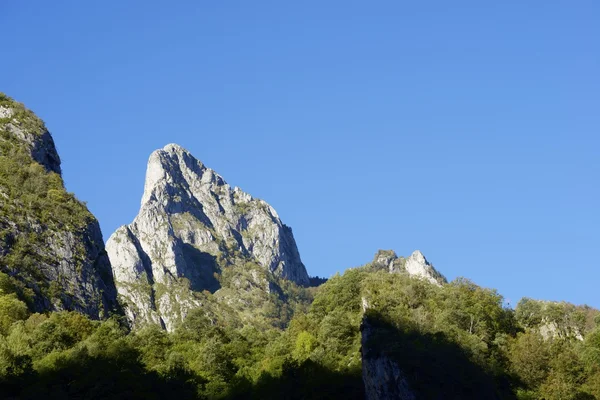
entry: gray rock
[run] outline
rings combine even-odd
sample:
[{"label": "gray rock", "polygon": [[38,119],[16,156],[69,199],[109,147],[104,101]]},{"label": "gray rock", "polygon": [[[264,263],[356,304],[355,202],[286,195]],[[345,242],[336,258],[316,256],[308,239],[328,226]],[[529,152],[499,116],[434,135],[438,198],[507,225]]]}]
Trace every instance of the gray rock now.
[{"label": "gray rock", "polygon": [[119,308],[116,300],[117,292],[114,283],[110,263],[104,247],[104,243],[98,222],[93,218],[84,230],[75,232],[63,231],[54,232],[49,240],[47,248],[39,251],[49,255],[54,262],[40,264],[39,268],[47,281],[58,283],[62,293],[55,300],[44,298],[44,303],[36,303],[36,311],[57,310],[73,310],[81,312],[94,319],[100,319],[108,317],[111,311],[115,311]]},{"label": "gray rock", "polygon": [[411,276],[423,279],[437,286],[447,283],[446,278],[433,267],[419,250],[414,251],[408,258],[400,257],[392,250],[379,250],[376,254],[371,264],[377,270],[382,269],[387,270],[391,273],[405,273]]},{"label": "gray rock", "polygon": [[[299,254],[291,229],[282,223],[274,209],[264,201],[254,198],[237,187],[232,188],[215,172],[196,159],[186,150],[175,144],[170,144],[152,153],[148,162],[144,192],[139,213],[131,225],[119,228],[108,240],[107,249],[113,268],[118,290],[126,305],[127,316],[134,326],[147,323],[158,323],[170,330],[183,319],[189,310],[202,305],[199,297],[193,294],[206,290],[213,292],[220,288],[215,274],[233,258],[240,257],[256,262],[275,276],[290,280],[301,285],[308,285],[309,279]],[[179,293],[174,299],[173,292]]]},{"label": "gray rock", "polygon": [[[44,125],[36,116],[31,113],[27,112],[27,118],[38,122],[35,128],[24,126],[23,122],[15,118],[15,108],[7,106],[0,106],[0,118],[5,118],[10,119],[10,123],[4,124],[4,128],[19,139],[28,149],[33,159],[46,168],[46,170],[61,174],[61,161],[56,149],[54,141],[51,135]],[[22,108],[22,105],[15,102],[16,107]]]},{"label": "gray rock", "polygon": [[[45,168],[47,172],[38,172],[26,179],[24,187],[15,187],[14,181],[5,178],[0,181],[0,265],[0,271],[24,288],[21,294],[28,299],[30,307],[36,312],[67,310],[79,311],[94,319],[106,318],[111,311],[118,310],[117,293],[99,225],[84,205],[68,195],[60,178],[56,176],[61,174],[60,160],[52,137],[41,120],[21,104],[0,93],[0,155],[13,162],[4,164],[10,166],[31,158],[27,163],[37,162]],[[72,210],[76,210],[78,215],[66,215],[65,219],[57,219],[53,201],[49,200],[54,195],[69,202]],[[30,205],[32,196],[48,196],[34,207]],[[53,181],[52,189],[45,194],[39,189]]]}]

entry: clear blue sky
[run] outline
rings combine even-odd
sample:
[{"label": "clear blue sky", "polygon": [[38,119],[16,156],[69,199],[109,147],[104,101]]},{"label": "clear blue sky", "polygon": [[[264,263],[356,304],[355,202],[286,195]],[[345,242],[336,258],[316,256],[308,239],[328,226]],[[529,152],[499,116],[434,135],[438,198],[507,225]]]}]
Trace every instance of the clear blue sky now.
[{"label": "clear blue sky", "polygon": [[106,239],[120,225],[131,222],[138,211],[148,154],[168,143],[179,143],[233,184],[270,203],[293,230],[309,274],[324,276],[370,261],[377,249],[393,249],[404,256],[419,248],[448,279],[463,275],[482,285],[497,288],[513,305],[522,296],[600,305],[600,23],[600,4],[596,1],[439,1],[435,2],[365,1],[104,1],[1,1],[0,6],[1,45],[0,90],[25,103],[45,120],[57,141],[67,187],[88,204],[100,221]]}]

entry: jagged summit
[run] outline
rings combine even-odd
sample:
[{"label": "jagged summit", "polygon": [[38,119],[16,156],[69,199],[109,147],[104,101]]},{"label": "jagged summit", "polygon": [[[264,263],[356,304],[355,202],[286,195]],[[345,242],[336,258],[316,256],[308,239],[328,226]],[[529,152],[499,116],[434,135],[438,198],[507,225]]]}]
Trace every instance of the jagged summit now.
[{"label": "jagged summit", "polygon": [[242,258],[256,263],[278,277],[290,280],[301,285],[309,285],[308,275],[300,257],[291,229],[282,223],[274,209],[264,201],[254,198],[238,188],[233,188],[217,173],[192,156],[187,150],[176,144],[170,144],[150,154],[140,212],[132,224],[118,229],[107,242],[107,250],[113,266],[119,292],[130,305],[128,315],[132,321],[143,320],[163,323],[167,328],[186,314],[186,310],[199,305],[191,301],[174,311],[171,302],[160,298],[151,290],[146,295],[132,287],[144,281],[153,289],[157,284],[169,286],[183,278],[188,280],[192,291],[216,290],[218,284],[214,276],[232,257]]},{"label": "jagged summit", "polygon": [[[178,144],[176,143],[170,143],[166,145],[165,145],[162,150],[166,151],[167,152],[184,152],[189,153],[187,150]],[[160,151],[160,149],[158,150],[155,151]]]},{"label": "jagged summit", "polygon": [[379,250],[374,257],[372,264],[377,268],[386,269],[391,273],[406,273],[410,275],[422,278],[438,286],[447,282],[444,276],[435,269],[427,260],[420,250],[415,250],[408,258],[400,257],[392,250]]},{"label": "jagged summit", "polygon": [[182,183],[189,183],[182,175],[182,171],[188,169],[194,172],[198,176],[202,176],[207,168],[198,160],[194,159],[192,155],[184,148],[176,144],[168,144],[163,149],[159,149],[152,152],[149,158],[147,169],[144,189],[144,193],[141,200],[142,206],[148,202],[160,200],[166,188],[173,191],[173,186]]}]

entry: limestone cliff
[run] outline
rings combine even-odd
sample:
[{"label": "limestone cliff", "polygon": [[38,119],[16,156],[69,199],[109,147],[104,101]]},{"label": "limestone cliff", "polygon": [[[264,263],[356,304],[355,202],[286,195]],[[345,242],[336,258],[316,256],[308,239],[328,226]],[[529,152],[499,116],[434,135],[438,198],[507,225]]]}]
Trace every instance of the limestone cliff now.
[{"label": "limestone cliff", "polygon": [[419,250],[414,251],[408,258],[398,257],[394,251],[388,250],[379,250],[372,261],[371,266],[376,269],[386,269],[391,273],[403,273],[426,280],[433,284],[439,286],[447,282],[444,276],[433,267]]},{"label": "limestone cliff", "polygon": [[[149,322],[159,324],[170,330],[193,308],[201,306],[204,300],[197,294],[203,291],[216,292],[221,286],[222,271],[232,265],[235,260],[258,265],[275,277],[286,279],[301,285],[308,285],[309,278],[300,257],[291,229],[282,223],[274,209],[265,202],[254,198],[236,187],[232,188],[215,172],[196,159],[186,150],[176,144],[170,144],[151,154],[148,165],[140,212],[130,225],[120,227],[108,240],[107,249],[113,268],[118,290],[125,305],[128,318],[135,326]],[[268,292],[269,286],[264,277],[259,279],[258,274],[255,280]]]},{"label": "limestone cliff", "polygon": [[82,203],[65,190],[61,176],[60,160],[52,138],[43,122],[21,104],[0,93],[0,272],[6,284],[14,289],[33,311],[62,310],[77,310],[93,318],[103,318],[117,308],[116,295],[112,274],[98,222]]}]

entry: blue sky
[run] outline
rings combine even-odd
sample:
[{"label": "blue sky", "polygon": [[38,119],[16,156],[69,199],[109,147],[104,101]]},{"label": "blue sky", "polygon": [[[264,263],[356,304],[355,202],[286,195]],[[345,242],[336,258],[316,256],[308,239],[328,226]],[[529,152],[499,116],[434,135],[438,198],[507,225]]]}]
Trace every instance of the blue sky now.
[{"label": "blue sky", "polygon": [[370,261],[378,249],[393,249],[404,256],[419,248],[448,279],[463,275],[484,286],[497,288],[513,305],[521,296],[584,303],[599,307],[600,189],[600,4],[596,1],[481,1],[367,2],[344,1],[262,2],[156,1],[52,2],[40,1],[0,3],[0,22],[3,33],[0,90],[23,102],[44,119],[53,134],[61,156],[67,188],[87,203],[101,222],[105,239],[120,225],[131,222],[139,209],[147,158],[152,151],[174,141],[183,146],[230,182],[273,205],[287,225],[292,226],[303,259],[311,275],[325,276]]}]

